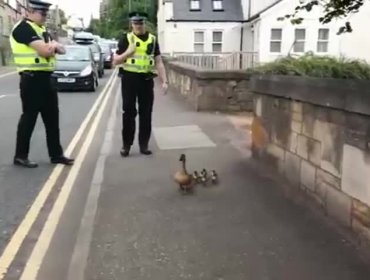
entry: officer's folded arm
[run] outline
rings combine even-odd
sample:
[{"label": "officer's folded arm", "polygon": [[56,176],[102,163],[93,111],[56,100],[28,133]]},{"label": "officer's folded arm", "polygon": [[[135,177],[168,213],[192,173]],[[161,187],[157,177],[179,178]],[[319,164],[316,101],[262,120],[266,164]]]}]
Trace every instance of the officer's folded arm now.
[{"label": "officer's folded arm", "polygon": [[55,45],[48,43],[46,43],[42,40],[35,40],[28,45],[34,49],[35,49],[40,56],[46,58],[51,57],[55,55],[56,49]]},{"label": "officer's folded arm", "polygon": [[65,54],[66,52],[66,51],[63,45],[53,40],[52,43],[53,45],[54,43],[55,51],[56,53],[61,54]]}]

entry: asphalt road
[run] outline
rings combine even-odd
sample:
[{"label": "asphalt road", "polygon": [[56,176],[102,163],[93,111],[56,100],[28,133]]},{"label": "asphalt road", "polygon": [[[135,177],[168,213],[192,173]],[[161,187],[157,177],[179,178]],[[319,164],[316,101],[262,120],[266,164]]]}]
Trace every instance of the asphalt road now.
[{"label": "asphalt road", "polygon": [[[41,118],[39,117],[32,139],[30,155],[30,159],[37,161],[40,165],[38,169],[34,170],[21,169],[12,165],[12,159],[14,154],[16,130],[17,124],[21,111],[21,106],[18,89],[19,87],[19,76],[14,74],[0,78],[0,252],[2,252],[7,242],[14,232],[54,167],[49,161],[46,145],[45,131]],[[100,81],[99,89],[95,93],[85,92],[63,92],[59,93],[60,116],[61,138],[63,147],[66,148],[78,129],[93,104],[100,94],[112,73],[112,71],[106,71],[105,76]]]}]

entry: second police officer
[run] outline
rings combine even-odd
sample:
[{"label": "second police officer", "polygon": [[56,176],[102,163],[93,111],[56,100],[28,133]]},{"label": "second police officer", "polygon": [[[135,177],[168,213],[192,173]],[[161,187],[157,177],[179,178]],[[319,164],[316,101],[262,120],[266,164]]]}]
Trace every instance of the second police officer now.
[{"label": "second police officer", "polygon": [[[151,134],[152,124],[152,115],[154,96],[154,83],[153,79],[155,76],[154,72],[157,71],[165,94],[168,86],[165,69],[161,58],[159,45],[156,36],[146,31],[145,20],[148,16],[146,13],[134,12],[129,14],[132,28],[132,32],[126,33],[120,41],[119,39],[117,54],[113,63],[121,67],[120,71],[122,90],[122,107],[123,111],[122,116],[122,136],[123,146],[120,153],[124,157],[128,157],[133,144],[136,128],[136,115],[139,114],[139,132],[138,139],[140,152],[145,155],[149,155],[153,153],[148,146]],[[138,101],[138,110],[135,108]]]}]

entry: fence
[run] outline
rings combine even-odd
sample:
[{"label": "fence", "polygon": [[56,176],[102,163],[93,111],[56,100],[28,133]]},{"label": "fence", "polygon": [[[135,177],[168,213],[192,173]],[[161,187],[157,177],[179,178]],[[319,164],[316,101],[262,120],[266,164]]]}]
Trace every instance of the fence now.
[{"label": "fence", "polygon": [[239,70],[253,68],[257,66],[258,62],[258,54],[254,52],[243,52],[221,53],[183,53],[175,52],[169,55],[179,61],[185,63],[198,67],[213,70]]}]

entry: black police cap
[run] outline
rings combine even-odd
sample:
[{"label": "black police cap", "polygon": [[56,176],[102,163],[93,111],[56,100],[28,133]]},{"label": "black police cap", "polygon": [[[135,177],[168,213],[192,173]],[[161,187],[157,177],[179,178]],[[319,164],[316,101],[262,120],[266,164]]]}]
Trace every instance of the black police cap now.
[{"label": "black police cap", "polygon": [[38,10],[48,11],[50,6],[53,4],[45,1],[39,0],[29,0],[28,3],[28,7],[29,9]]},{"label": "black police cap", "polygon": [[148,14],[143,12],[131,12],[130,14],[129,12],[129,17],[131,21],[143,21],[148,18]]}]

